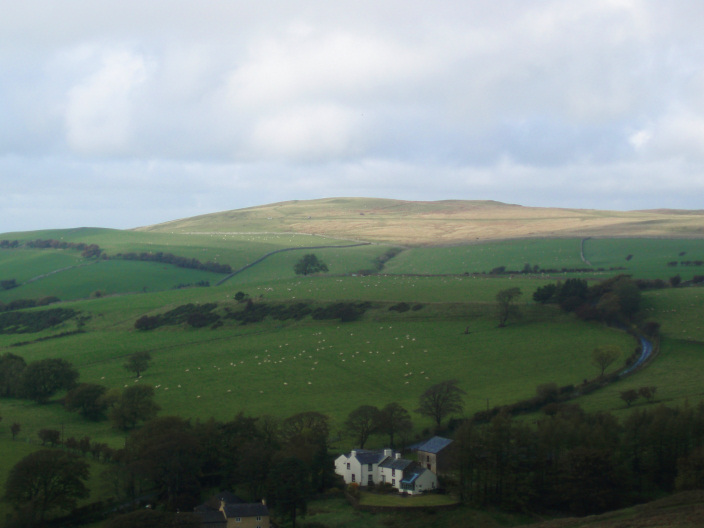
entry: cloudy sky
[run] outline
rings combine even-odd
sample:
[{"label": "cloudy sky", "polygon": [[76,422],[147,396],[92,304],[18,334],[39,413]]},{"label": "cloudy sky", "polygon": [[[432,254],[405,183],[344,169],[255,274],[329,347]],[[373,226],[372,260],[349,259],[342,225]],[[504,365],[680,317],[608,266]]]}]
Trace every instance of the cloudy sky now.
[{"label": "cloudy sky", "polygon": [[704,208],[704,2],[619,0],[403,0],[305,1],[277,0],[120,0],[27,0],[2,3],[0,26],[0,232],[86,226],[128,228],[196,215],[287,200],[343,196],[383,197],[414,200],[489,199],[525,205],[629,210],[664,207],[686,209]]}]

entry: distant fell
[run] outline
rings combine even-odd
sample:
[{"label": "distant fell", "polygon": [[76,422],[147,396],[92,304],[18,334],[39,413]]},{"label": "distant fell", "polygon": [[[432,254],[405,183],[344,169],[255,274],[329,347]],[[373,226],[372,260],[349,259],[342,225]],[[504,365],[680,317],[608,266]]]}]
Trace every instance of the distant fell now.
[{"label": "distant fell", "polygon": [[410,201],[370,198],[328,198],[313,200],[295,200],[192,217],[140,228],[136,231],[182,233],[298,233],[366,241],[413,245],[442,245],[461,244],[491,240],[526,238],[602,236],[607,237],[649,237],[704,238],[704,211],[659,210],[623,211],[530,207],[491,201],[457,200],[429,201]]}]

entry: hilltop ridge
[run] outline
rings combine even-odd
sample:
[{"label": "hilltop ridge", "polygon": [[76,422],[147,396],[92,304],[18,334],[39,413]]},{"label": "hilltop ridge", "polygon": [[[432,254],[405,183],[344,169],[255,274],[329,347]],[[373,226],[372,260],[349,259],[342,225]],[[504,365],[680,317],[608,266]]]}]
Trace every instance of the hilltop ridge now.
[{"label": "hilltop ridge", "polygon": [[491,240],[526,238],[603,236],[698,238],[704,238],[704,211],[652,210],[622,212],[601,210],[531,207],[486,200],[411,201],[371,198],[326,198],[313,200],[294,200],[191,217],[139,228],[135,231],[181,233],[298,233],[364,241],[417,245],[449,245]]}]

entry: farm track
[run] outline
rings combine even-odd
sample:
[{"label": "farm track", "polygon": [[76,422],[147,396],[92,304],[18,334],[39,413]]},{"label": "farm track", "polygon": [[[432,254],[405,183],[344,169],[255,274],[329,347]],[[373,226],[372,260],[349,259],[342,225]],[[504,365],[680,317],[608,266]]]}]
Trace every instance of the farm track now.
[{"label": "farm track", "polygon": [[76,265],[58,269],[31,278],[26,281],[22,284],[28,284],[62,272],[91,265],[95,264],[99,261],[92,261]]}]

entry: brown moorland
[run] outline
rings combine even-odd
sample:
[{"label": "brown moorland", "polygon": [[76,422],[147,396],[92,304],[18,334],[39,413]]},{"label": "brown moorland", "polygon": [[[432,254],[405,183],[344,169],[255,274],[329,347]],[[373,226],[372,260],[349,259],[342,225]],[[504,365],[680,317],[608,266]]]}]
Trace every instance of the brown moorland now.
[{"label": "brown moorland", "polygon": [[677,528],[701,528],[704,517],[704,491],[700,490],[679,493],[662,499],[630,508],[587,517],[555,520],[531,524],[531,528]]},{"label": "brown moorland", "polygon": [[425,202],[362,198],[327,198],[315,200],[290,201],[205,215],[139,228],[140,231],[187,233],[300,233],[345,239],[413,245],[451,245],[503,239],[563,237],[637,237],[704,238],[704,210],[691,211],[679,210],[608,211],[604,210],[528,207],[492,201],[452,200]]}]

